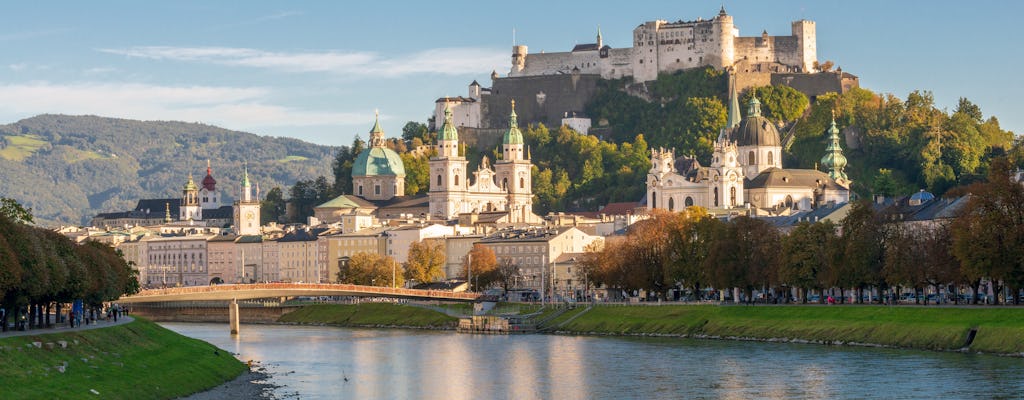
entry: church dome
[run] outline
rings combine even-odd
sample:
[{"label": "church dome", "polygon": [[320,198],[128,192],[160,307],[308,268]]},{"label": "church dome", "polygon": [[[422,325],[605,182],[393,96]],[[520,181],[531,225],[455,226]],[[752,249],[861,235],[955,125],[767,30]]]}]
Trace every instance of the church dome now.
[{"label": "church dome", "polygon": [[370,132],[371,136],[371,146],[360,153],[353,163],[352,176],[405,176],[404,165],[399,155],[394,151],[385,146],[384,133],[379,123],[379,117],[375,119],[375,123]]},{"label": "church dome", "polygon": [[517,115],[515,112],[515,101],[512,99],[511,105],[512,109],[509,121],[509,128],[504,135],[503,140],[503,144],[508,145],[520,145],[524,144],[523,136],[518,126]]},{"label": "church dome", "polygon": [[736,141],[738,147],[749,146],[781,146],[781,141],[779,132],[771,121],[761,115],[760,110],[760,103],[756,98],[752,98],[749,104],[748,116],[742,120],[739,125],[733,133],[732,139]]},{"label": "church dome", "polygon": [[405,176],[404,165],[399,155],[393,150],[383,147],[373,147],[365,150],[359,154],[354,162],[351,176]]}]

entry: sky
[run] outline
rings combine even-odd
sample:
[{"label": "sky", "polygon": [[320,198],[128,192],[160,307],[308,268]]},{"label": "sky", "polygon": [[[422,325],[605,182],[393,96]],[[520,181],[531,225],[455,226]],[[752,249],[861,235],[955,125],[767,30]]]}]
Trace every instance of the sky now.
[{"label": "sky", "polygon": [[3,6],[4,21],[0,30],[0,123],[9,123],[43,113],[85,114],[134,119],[200,122],[263,135],[293,137],[320,144],[345,146],[358,134],[365,140],[377,109],[387,136],[398,137],[406,121],[426,122],[438,97],[464,95],[473,79],[489,87],[491,71],[508,74],[513,40],[529,46],[530,52],[570,50],[576,43],[592,43],[599,25],[606,44],[616,48],[630,47],[633,27],[658,18],[671,21],[713,17],[723,4],[743,36],[790,34],[790,22],[802,18],[816,21],[818,60],[827,60],[860,77],[861,87],[905,98],[911,90],[932,90],[938,107],[953,109],[961,96],[979,105],[986,117],[996,115],[1005,129],[1024,134],[1024,113],[1020,112],[1024,86],[1024,55],[1012,38],[1021,36],[1018,25],[1024,2],[1000,1],[645,1],[641,2],[557,1],[483,2],[479,1],[397,2],[383,0],[366,2],[198,1],[9,2]]}]

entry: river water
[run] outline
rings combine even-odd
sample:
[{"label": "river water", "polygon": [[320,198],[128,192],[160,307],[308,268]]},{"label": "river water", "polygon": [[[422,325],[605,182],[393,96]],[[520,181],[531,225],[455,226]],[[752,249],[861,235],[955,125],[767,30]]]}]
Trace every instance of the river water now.
[{"label": "river water", "polygon": [[239,337],[232,337],[226,324],[162,323],[165,327],[236,353],[241,360],[257,360],[269,369],[278,397],[312,399],[687,399],[899,398],[918,399],[1021,398],[1024,394],[1024,359],[966,354],[902,350],[711,340],[587,337],[547,335],[475,335],[438,331],[259,325],[243,325]]}]

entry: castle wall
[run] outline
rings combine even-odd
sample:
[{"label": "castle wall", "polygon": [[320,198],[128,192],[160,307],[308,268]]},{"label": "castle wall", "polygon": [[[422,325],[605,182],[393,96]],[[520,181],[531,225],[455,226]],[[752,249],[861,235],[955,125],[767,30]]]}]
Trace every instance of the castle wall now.
[{"label": "castle wall", "polygon": [[512,71],[509,76],[524,76],[566,74],[571,73],[574,68],[579,69],[581,74],[600,74],[599,57],[598,51],[581,51],[577,52],[567,52],[549,53],[527,54],[525,58],[525,68],[521,71]]},{"label": "castle wall", "polygon": [[516,100],[516,110],[520,126],[540,122],[550,127],[557,128],[566,112],[578,112],[583,111],[587,101],[594,96],[600,76],[595,74],[568,74],[499,78],[494,80],[491,93],[482,97],[481,113],[484,117],[482,124],[482,128],[508,129],[508,116],[511,111],[510,100]]},{"label": "castle wall", "polygon": [[812,99],[817,96],[829,92],[844,93],[855,87],[859,87],[859,79],[853,75],[841,72],[825,72],[821,73],[808,74],[798,73],[778,73],[771,76],[771,85],[783,85],[791,87],[803,93]]}]

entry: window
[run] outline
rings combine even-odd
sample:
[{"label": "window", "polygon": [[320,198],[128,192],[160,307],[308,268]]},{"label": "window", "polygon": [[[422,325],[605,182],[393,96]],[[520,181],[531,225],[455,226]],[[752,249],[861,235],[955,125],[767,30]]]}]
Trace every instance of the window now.
[{"label": "window", "polygon": [[686,207],[689,207],[694,205],[694,202],[692,198],[692,197],[687,196],[684,202],[684,203]]},{"label": "window", "polygon": [[522,177],[521,176],[519,183],[520,189],[526,188],[525,187],[525,179]]},{"label": "window", "polygon": [[735,186],[734,186],[730,188],[730,205],[735,206],[737,205],[737,191]]},{"label": "window", "polygon": [[768,154],[768,163],[769,165],[773,165],[773,154],[774,153],[770,152]]},{"label": "window", "polygon": [[363,194],[363,188],[364,187],[360,186],[358,188],[358,195],[362,196]]},{"label": "window", "polygon": [[713,203],[714,207],[718,207],[719,205],[719,197],[718,188],[716,187],[713,192],[714,197],[714,201]]},{"label": "window", "polygon": [[793,199],[791,195],[787,195],[785,199],[785,206],[789,208],[792,208],[793,204]]},{"label": "window", "polygon": [[459,177],[460,176],[456,175],[454,177],[454,185],[457,186],[459,185]]},{"label": "window", "polygon": [[441,175],[437,175],[437,181],[436,185],[439,186],[443,185],[442,184],[442,179]]},{"label": "window", "polygon": [[750,151],[748,155],[748,165],[754,165],[755,163],[755,155],[754,151]]},{"label": "window", "polygon": [[507,183],[508,179],[506,178],[504,178],[502,182],[502,188],[503,190],[507,190]]},{"label": "window", "polygon": [[657,208],[657,201],[656,192],[651,192],[651,208]]},{"label": "window", "polygon": [[381,193],[381,188],[379,184],[377,185],[375,185],[375,195],[380,195]]},{"label": "window", "polygon": [[668,200],[668,210],[670,211],[674,211],[674,198],[670,197]]}]

